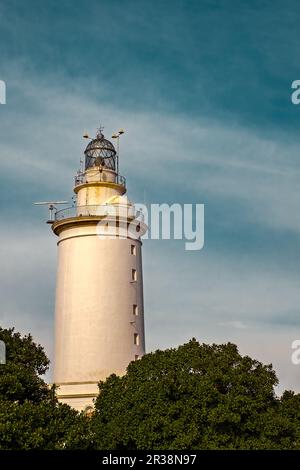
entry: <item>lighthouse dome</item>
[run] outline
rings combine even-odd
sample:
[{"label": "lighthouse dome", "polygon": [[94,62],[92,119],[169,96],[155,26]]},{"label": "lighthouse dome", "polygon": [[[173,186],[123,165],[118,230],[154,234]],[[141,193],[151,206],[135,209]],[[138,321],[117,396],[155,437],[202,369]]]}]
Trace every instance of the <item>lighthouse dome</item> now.
[{"label": "lighthouse dome", "polygon": [[85,169],[98,166],[108,168],[114,170],[116,169],[116,151],[114,145],[108,140],[104,136],[101,130],[99,130],[96,135],[96,138],[90,141],[85,150]]}]

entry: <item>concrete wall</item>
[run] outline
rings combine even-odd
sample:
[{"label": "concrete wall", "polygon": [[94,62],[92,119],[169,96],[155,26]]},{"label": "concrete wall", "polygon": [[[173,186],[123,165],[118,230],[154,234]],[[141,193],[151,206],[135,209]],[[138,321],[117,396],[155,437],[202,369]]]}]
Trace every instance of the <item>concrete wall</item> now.
[{"label": "concrete wall", "polygon": [[[135,240],[98,238],[95,225],[84,229],[75,227],[61,232],[59,244],[56,302],[56,338],[54,379],[55,383],[99,381],[112,373],[123,374],[129,362],[144,354],[144,331],[141,252],[141,243]],[[137,281],[132,283],[132,268],[137,270]],[[139,333],[139,345],[134,345],[134,333]],[[133,304],[138,306],[138,315],[133,315]],[[131,254],[131,245],[136,246],[136,255]]]},{"label": "concrete wall", "polygon": [[[58,262],[56,295],[54,383],[59,386],[57,394],[60,401],[81,410],[91,405],[98,392],[97,382],[104,379],[111,374],[123,375],[129,363],[141,357],[145,352],[143,290],[141,247],[141,241],[130,237],[126,232],[127,226],[127,211],[123,208],[119,214],[122,218],[121,231],[124,238],[111,239],[109,235],[111,228],[100,226],[95,218],[79,217],[83,212],[79,208],[76,216],[53,224],[52,229],[59,236],[58,245]],[[122,196],[126,190],[123,186],[115,184],[115,172],[109,171],[102,173],[92,168],[85,173],[87,182],[74,188],[77,195],[77,206],[96,205],[105,204],[117,196]],[[132,280],[132,270],[136,270],[137,280]],[[138,334],[138,342],[134,339]]]}]

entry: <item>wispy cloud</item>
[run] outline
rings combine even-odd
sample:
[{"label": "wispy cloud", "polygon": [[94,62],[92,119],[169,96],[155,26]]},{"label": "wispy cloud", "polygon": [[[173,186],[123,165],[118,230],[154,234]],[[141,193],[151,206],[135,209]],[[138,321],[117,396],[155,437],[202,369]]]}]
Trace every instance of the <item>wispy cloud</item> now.
[{"label": "wispy cloud", "polygon": [[246,324],[245,324],[239,320],[232,320],[234,321],[221,322],[220,321],[219,326],[230,327],[237,329],[245,329],[247,328]]}]

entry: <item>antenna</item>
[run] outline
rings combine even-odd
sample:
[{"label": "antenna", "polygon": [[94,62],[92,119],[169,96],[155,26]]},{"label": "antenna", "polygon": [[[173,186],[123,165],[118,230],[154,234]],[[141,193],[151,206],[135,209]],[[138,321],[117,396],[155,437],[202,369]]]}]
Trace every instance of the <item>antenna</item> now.
[{"label": "antenna", "polygon": [[117,154],[119,154],[119,139],[121,135],[125,133],[125,130],[121,128],[118,132],[113,133],[113,135],[111,136],[113,139],[117,139]]},{"label": "antenna", "polygon": [[104,125],[103,127],[100,123],[100,126],[97,130],[96,136],[98,137],[99,136],[103,136],[103,132],[102,132],[104,129]]},{"label": "antenna", "polygon": [[[96,138],[103,138],[103,134],[102,132],[104,129],[104,125],[103,127],[100,123],[100,127],[98,129],[97,127]],[[89,132],[85,132],[83,135],[83,138],[91,140],[93,140],[88,133]]]},{"label": "antenna", "polygon": [[41,202],[35,202],[32,204],[37,205],[47,205],[49,210],[49,218],[46,223],[52,224],[54,220],[53,217],[53,213],[54,209],[56,212],[56,205],[64,204],[68,204],[68,201],[45,201]]},{"label": "antenna", "polygon": [[125,131],[122,127],[118,132],[116,132],[111,136],[113,139],[117,139],[117,178],[119,175],[119,140],[121,135],[125,133]]}]

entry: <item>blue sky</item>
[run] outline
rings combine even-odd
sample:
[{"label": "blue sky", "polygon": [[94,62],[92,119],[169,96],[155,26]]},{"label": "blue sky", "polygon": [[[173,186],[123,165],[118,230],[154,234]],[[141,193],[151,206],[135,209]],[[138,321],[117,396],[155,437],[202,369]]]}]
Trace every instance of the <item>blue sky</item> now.
[{"label": "blue sky", "polygon": [[140,202],[204,203],[206,208],[205,247],[199,253],[185,251],[183,242],[144,241],[144,262],[146,334],[148,350],[178,345],[193,336],[204,342],[235,341],[242,351],[275,366],[284,388],[300,389],[300,366],[291,365],[291,342],[300,337],[300,314],[299,249],[300,107],[291,103],[291,82],[300,78],[299,33],[300,7],[296,1],[143,1],[0,1],[0,79],[7,83],[7,105],[0,105],[1,205],[1,325],[14,325],[23,332],[32,331],[36,339],[44,344],[51,358],[53,349],[53,320],[56,256],[56,240],[43,220],[47,213],[31,204],[34,200],[71,199],[73,178],[85,145],[82,136],[84,129],[93,132],[101,121],[108,135],[120,127],[126,128],[121,147],[121,171],[127,178],[130,198]]}]

